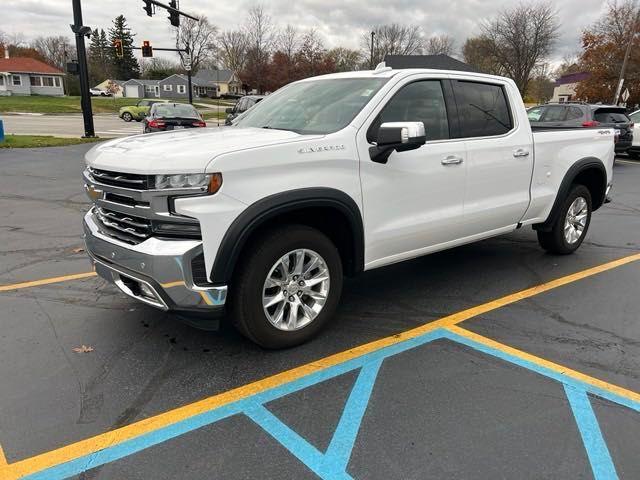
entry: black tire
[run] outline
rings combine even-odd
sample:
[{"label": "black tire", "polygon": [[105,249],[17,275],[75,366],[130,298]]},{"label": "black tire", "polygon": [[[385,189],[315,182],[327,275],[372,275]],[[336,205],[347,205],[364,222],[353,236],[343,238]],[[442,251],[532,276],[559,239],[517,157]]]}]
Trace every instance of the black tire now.
[{"label": "black tire", "polygon": [[[334,315],[340,298],[343,282],[343,272],[342,263],[338,250],[328,237],[318,230],[302,225],[286,225],[270,231],[262,235],[244,249],[242,254],[243,258],[236,268],[236,273],[230,287],[229,311],[234,324],[240,333],[264,348],[275,349],[291,347],[301,344],[315,337],[326,325]],[[277,328],[268,320],[262,305],[263,286],[268,274],[277,261],[288,253],[301,248],[312,250],[321,256],[329,270],[329,292],[324,306],[312,321],[298,330],[282,330]]]},{"label": "black tire", "polygon": [[141,119],[136,119],[135,118],[136,122],[140,122],[143,120]]},{"label": "black tire", "polygon": [[132,114],[128,112],[124,112],[122,115],[122,119],[126,122],[131,122],[133,118]]},{"label": "black tire", "polygon": [[635,160],[636,160],[640,159],[640,152],[628,152],[629,157]]},{"label": "black tire", "polygon": [[[555,221],[550,231],[538,231],[537,234],[539,243],[541,247],[551,253],[562,255],[571,254],[579,248],[587,234],[590,223],[592,212],[592,201],[590,192],[584,185],[574,185],[570,190],[562,205]],[[575,200],[582,196],[586,202],[587,212],[586,223],[582,232],[578,239],[570,244],[564,236],[565,223],[569,209]]]}]

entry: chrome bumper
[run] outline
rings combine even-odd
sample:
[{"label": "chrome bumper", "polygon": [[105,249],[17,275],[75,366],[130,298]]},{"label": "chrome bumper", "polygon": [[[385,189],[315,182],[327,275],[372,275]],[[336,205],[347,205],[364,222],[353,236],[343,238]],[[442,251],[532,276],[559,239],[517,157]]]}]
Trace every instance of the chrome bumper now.
[{"label": "chrome bumper", "polygon": [[149,305],[165,310],[192,311],[209,311],[221,309],[226,302],[227,286],[210,286],[205,287],[194,285],[191,270],[191,260],[202,252],[202,243],[196,240],[164,240],[152,237],[137,245],[130,245],[102,234],[94,218],[93,207],[84,217],[84,226],[86,250],[98,275],[116,286],[127,295]]}]

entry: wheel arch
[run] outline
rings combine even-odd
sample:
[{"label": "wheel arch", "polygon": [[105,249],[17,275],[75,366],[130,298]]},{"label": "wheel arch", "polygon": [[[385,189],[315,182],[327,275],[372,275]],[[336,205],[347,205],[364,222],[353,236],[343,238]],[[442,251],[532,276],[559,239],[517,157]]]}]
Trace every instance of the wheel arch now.
[{"label": "wheel arch", "polygon": [[[354,275],[364,270],[364,230],[361,212],[354,200],[344,192],[330,188],[303,188],[271,195],[252,204],[235,219],[223,237],[214,262],[210,277],[214,284],[226,284],[231,281],[242,250],[262,231],[281,224],[304,224],[317,228],[327,235],[336,245],[342,258],[344,270],[347,275]],[[315,214],[315,217],[305,218],[307,216]]]},{"label": "wheel arch", "polygon": [[567,171],[561,183],[552,208],[548,218],[542,223],[533,225],[534,230],[549,231],[557,219],[562,203],[568,194],[573,184],[581,184],[588,188],[591,194],[592,200],[592,211],[595,211],[604,204],[607,184],[607,174],[606,169],[602,161],[595,157],[586,157],[573,164]]}]

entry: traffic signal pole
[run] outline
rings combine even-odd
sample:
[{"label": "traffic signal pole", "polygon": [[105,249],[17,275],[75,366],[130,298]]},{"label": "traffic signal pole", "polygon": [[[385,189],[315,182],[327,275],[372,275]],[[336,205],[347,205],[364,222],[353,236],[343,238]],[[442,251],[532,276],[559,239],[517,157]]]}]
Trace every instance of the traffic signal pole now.
[{"label": "traffic signal pole", "polygon": [[90,97],[88,71],[85,43],[85,35],[90,34],[91,29],[83,25],[81,5],[81,0],[72,0],[74,23],[71,28],[75,35],[76,41],[77,56],[79,79],[81,95],[81,107],[83,115],[84,125],[84,138],[95,137],[91,99]]}]

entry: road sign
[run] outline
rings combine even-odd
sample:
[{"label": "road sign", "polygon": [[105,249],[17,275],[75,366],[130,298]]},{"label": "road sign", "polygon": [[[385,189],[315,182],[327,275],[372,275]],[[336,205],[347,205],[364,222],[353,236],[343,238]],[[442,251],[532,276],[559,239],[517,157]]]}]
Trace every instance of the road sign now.
[{"label": "road sign", "polygon": [[628,88],[626,88],[623,93],[622,96],[623,101],[626,103],[628,100],[630,96],[630,92],[629,92]]}]

